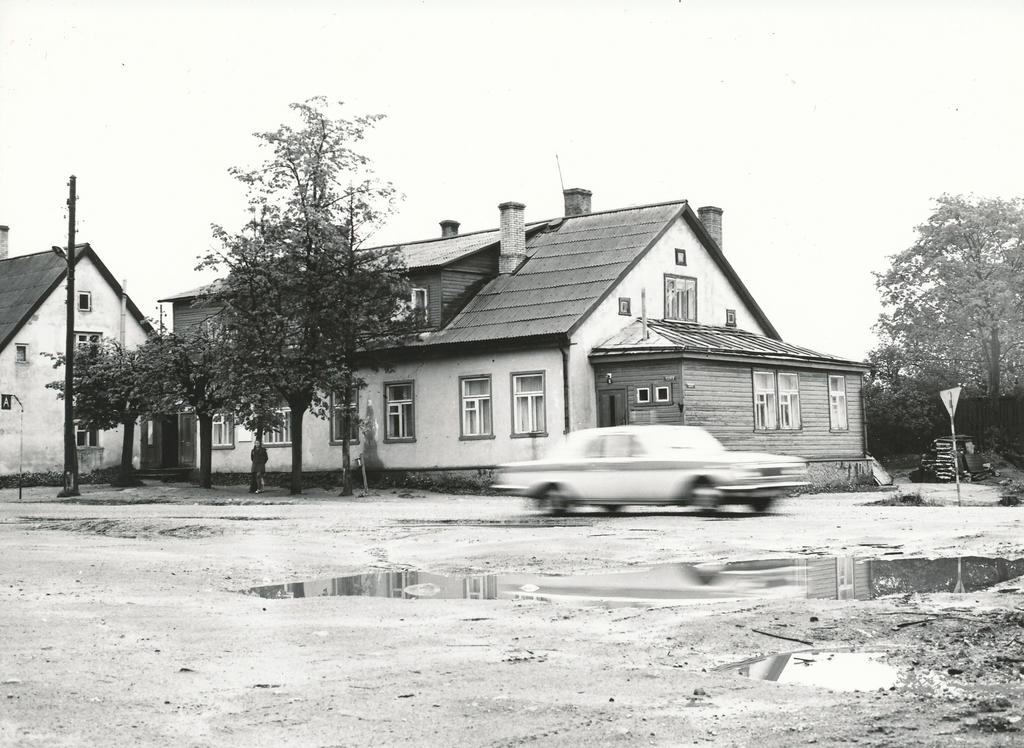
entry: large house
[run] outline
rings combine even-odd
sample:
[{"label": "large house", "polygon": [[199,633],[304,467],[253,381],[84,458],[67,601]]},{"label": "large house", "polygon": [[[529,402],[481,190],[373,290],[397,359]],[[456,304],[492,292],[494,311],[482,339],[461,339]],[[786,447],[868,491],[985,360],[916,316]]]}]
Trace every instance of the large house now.
[{"label": "large house", "polygon": [[[66,259],[50,251],[14,257],[8,257],[8,227],[0,225],[0,393],[13,396],[0,411],[0,475],[64,470],[64,405],[55,390],[46,388],[47,383],[63,379],[63,368],[54,369],[52,360],[43,354],[63,354],[66,346]],[[142,344],[151,327],[89,244],[78,244],[75,249],[75,337],[80,345],[104,338],[115,338],[130,346]],[[122,444],[121,428],[105,431],[77,427],[79,468],[80,474],[120,464]]]},{"label": "large house", "polygon": [[[337,470],[345,437],[369,471],[482,470],[506,461],[534,458],[561,442],[568,432],[589,427],[623,424],[672,423],[704,426],[730,448],[779,452],[806,457],[819,480],[847,480],[870,476],[870,459],[866,453],[861,383],[867,365],[784,343],[722,252],[722,210],[713,206],[694,209],[684,200],[593,213],[589,190],[566,189],[564,216],[528,222],[522,203],[501,203],[499,228],[460,235],[456,221],[441,221],[441,236],[398,246],[405,256],[412,283],[412,304],[422,312],[426,327],[417,341],[390,352],[390,370],[366,374],[369,384],[359,395],[360,428],[348,435],[339,432],[340,419],[304,419],[304,468]],[[224,418],[215,427],[214,471],[247,470],[251,437]],[[202,312],[195,305],[197,291],[172,296],[175,329],[193,325]],[[287,426],[267,437],[269,448],[290,446]],[[290,455],[271,453],[269,469],[287,470]]]}]

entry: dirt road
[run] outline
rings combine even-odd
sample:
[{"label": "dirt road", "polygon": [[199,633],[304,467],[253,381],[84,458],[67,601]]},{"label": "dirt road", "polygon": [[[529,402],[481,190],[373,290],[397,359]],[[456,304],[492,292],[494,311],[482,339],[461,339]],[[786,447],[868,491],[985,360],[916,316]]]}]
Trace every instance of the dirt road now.
[{"label": "dirt road", "polygon": [[[379,597],[264,598],[241,593],[251,587],[383,570],[421,570],[450,575],[506,573],[582,575],[642,569],[663,563],[856,556],[888,559],[975,556],[1024,559],[1024,508],[998,506],[998,488],[966,485],[962,508],[948,486],[912,487],[942,506],[871,506],[892,493],[829,494],[782,500],[770,514],[665,512],[579,513],[557,520],[539,517],[516,499],[376,491],[347,500],[316,490],[296,499],[275,491],[253,498],[236,487],[205,492],[183,485],[155,485],[131,491],[86,487],[78,503],[54,500],[55,488],[0,492],[0,744],[17,746],[456,745],[478,746],[731,745],[1016,745],[1024,727],[1024,578],[981,591],[894,594],[866,601],[758,595],[674,605],[601,605],[521,599],[391,599]],[[745,678],[725,666],[772,653],[847,649],[875,653],[900,673],[896,687],[850,691]]]}]

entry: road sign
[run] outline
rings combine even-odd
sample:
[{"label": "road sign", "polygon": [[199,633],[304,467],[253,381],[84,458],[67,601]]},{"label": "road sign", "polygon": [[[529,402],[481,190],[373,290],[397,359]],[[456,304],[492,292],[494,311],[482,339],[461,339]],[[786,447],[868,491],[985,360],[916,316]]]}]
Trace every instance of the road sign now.
[{"label": "road sign", "polygon": [[953,417],[955,413],[962,387],[956,387],[940,391],[939,395],[950,416]]},{"label": "road sign", "polygon": [[12,410],[12,402],[13,398],[11,394],[0,394],[0,410]]}]

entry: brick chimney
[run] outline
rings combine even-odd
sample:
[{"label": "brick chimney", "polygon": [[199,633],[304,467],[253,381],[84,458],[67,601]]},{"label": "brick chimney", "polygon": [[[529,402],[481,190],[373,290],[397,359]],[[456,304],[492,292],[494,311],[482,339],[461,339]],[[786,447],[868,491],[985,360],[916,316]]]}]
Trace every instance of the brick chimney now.
[{"label": "brick chimney", "polygon": [[9,254],[9,239],[8,237],[9,227],[5,225],[0,225],[0,260],[7,259]]},{"label": "brick chimney", "polygon": [[723,209],[713,206],[706,206],[698,208],[698,216],[705,227],[721,249],[723,248],[722,220]]},{"label": "brick chimney", "polygon": [[440,226],[442,231],[441,238],[447,238],[457,236],[460,224],[458,221],[448,219],[440,221]]},{"label": "brick chimney", "polygon": [[515,271],[526,258],[525,239],[525,222],[524,217],[525,205],[517,202],[504,202],[498,206],[500,213],[500,237],[499,274],[509,274]]},{"label": "brick chimney", "polygon": [[587,214],[591,213],[591,201],[592,191],[581,188],[569,188],[563,190],[564,206],[564,216],[568,217]]}]

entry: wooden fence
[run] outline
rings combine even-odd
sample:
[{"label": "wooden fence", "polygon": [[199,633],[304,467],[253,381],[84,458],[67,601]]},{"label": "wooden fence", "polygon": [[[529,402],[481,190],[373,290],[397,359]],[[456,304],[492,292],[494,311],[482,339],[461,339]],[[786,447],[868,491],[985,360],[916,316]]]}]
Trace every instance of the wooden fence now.
[{"label": "wooden fence", "polygon": [[960,433],[969,434],[983,440],[992,429],[997,429],[1003,432],[1005,438],[1024,441],[1024,398],[1008,396],[994,400],[987,398],[966,398],[959,401],[956,412],[955,420],[956,430]]}]

